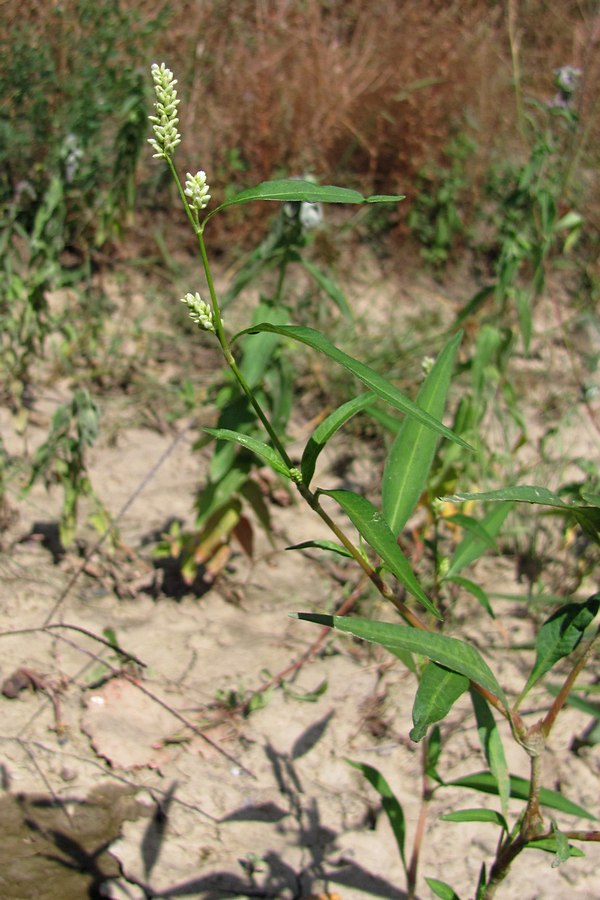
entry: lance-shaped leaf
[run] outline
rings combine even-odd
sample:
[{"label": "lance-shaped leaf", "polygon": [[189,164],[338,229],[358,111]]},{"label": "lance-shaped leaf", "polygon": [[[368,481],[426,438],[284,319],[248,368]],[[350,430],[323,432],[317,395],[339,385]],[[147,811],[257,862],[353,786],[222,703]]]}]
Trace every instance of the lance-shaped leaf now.
[{"label": "lance-shaped leaf", "polygon": [[537,634],[535,643],[536,655],[534,666],[520,697],[519,702],[524,698],[534,684],[553,667],[556,662],[570,654],[579,644],[585,631],[595,618],[600,607],[600,593],[596,593],[583,603],[571,603],[564,605],[545,621]]},{"label": "lance-shaped leaf", "polygon": [[287,550],[318,549],[330,551],[348,558],[353,558],[351,553],[342,545],[330,540],[324,539],[316,539],[312,540],[308,540],[285,548]]},{"label": "lance-shaped leaf", "polygon": [[318,624],[336,628],[368,641],[374,642],[392,650],[397,648],[420,654],[437,663],[463,675],[485,688],[497,697],[508,710],[508,706],[506,696],[487,664],[475,648],[463,641],[441,634],[403,625],[380,622],[361,618],[335,616],[315,613],[296,613],[293,617]]},{"label": "lance-shaped leaf", "polygon": [[[542,806],[558,810],[569,815],[597,821],[597,817],[581,806],[574,803],[555,791],[541,787],[539,795],[539,801]],[[446,787],[454,786],[463,787],[498,796],[498,787],[495,777],[489,772],[479,772],[444,783]],[[518,776],[510,775],[510,796],[520,800],[528,800],[530,783],[527,779]]]},{"label": "lance-shaped leaf", "polygon": [[505,818],[508,814],[508,802],[510,794],[510,780],[508,768],[499,730],[493,715],[485,699],[475,691],[471,690],[471,697],[476,717],[478,734],[483,751],[491,773],[496,779],[502,812]]},{"label": "lance-shaped leaf", "polygon": [[440,816],[440,820],[460,823],[465,822],[480,822],[494,824],[508,831],[508,827],[505,819],[501,814],[494,810],[479,808],[475,809],[469,809],[461,810]]},{"label": "lance-shaped leaf", "polygon": [[289,478],[291,477],[290,471],[286,464],[282,461],[278,453],[272,448],[263,442],[246,434],[239,432],[221,428],[210,428],[206,427],[202,430],[218,439],[235,442],[256,454],[263,459],[276,471]]},{"label": "lance-shaped leaf", "polygon": [[268,323],[262,323],[239,332],[234,340],[247,333],[273,332],[305,344],[322,353],[344,367],[358,378],[368,388],[395,408],[412,417],[452,441],[467,449],[473,449],[468,443],[404,395],[389,382],[374,370],[349,356],[334,345],[321,333],[311,328],[303,326],[278,326]]},{"label": "lance-shaped leaf", "polygon": [[495,618],[495,614],[491,605],[488,595],[479,585],[472,581],[461,576],[453,576],[453,577],[446,579],[463,588],[472,594],[486,611],[491,618]]},{"label": "lance-shaped leaf", "polygon": [[300,467],[304,485],[309,485],[313,475],[318,457],[330,439],[342,425],[358,412],[370,405],[376,400],[376,396],[370,392],[366,392],[355,397],[343,404],[326,417],[315,429],[304,449]]},{"label": "lance-shaped leaf", "polygon": [[469,679],[463,675],[441,666],[434,662],[430,662],[423,671],[415,698],[412,712],[413,726],[409,735],[410,739],[416,742],[420,741],[425,735],[430,724],[443,720],[457,699],[468,689]]},{"label": "lance-shaped leaf", "polygon": [[[392,444],[385,464],[382,483],[382,506],[384,515],[394,535],[399,535],[414,509],[425,487],[438,443],[438,435],[421,422],[407,416],[402,424]],[[462,337],[460,332],[444,347],[422,385],[416,399],[417,405],[436,419],[441,420],[443,415],[451,379],[456,352]]]},{"label": "lance-shaped leaf", "polygon": [[377,769],[366,764],[346,759],[349,764],[359,770],[380,795],[383,808],[388,818],[394,834],[404,869],[406,874],[407,869],[405,855],[405,817],[401,806],[386,780]]},{"label": "lance-shaped leaf", "polygon": [[319,269],[309,260],[299,256],[298,261],[314,279],[320,287],[335,304],[345,318],[352,321],[352,313],[345,296],[343,292],[334,281]]},{"label": "lance-shaped leaf", "polygon": [[543,486],[520,485],[499,489],[494,491],[478,493],[461,493],[443,499],[458,501],[468,500],[481,501],[505,501],[526,502],[532,504],[547,506],[574,518],[587,535],[596,543],[600,544],[600,510],[595,502],[588,506],[565,503],[560,497]]},{"label": "lance-shaped leaf", "polygon": [[328,203],[354,204],[390,202],[396,203],[404,199],[404,195],[373,195],[369,197],[365,197],[355,190],[327,185],[319,185],[312,182],[300,179],[278,179],[260,183],[256,186],[243,191],[225,201],[218,207],[206,216],[205,222],[218,212],[231,206],[248,203],[256,200],[290,202]]},{"label": "lance-shaped leaf", "polygon": [[507,503],[494,507],[490,510],[479,524],[480,528],[486,533],[485,539],[480,533],[473,530],[469,531],[461,541],[455,550],[450,560],[450,566],[444,578],[451,579],[463,569],[478,559],[489,546],[499,531],[507,516],[512,508],[512,504]]},{"label": "lance-shaped leaf", "polygon": [[321,491],[322,494],[332,497],[341,506],[366,542],[375,550],[386,566],[395,576],[428,610],[441,620],[441,616],[424,592],[383,516],[369,500],[351,491],[339,490]]},{"label": "lance-shaped leaf", "polygon": [[450,885],[438,879],[426,876],[425,879],[428,885],[435,896],[441,898],[441,900],[460,900],[459,896]]}]

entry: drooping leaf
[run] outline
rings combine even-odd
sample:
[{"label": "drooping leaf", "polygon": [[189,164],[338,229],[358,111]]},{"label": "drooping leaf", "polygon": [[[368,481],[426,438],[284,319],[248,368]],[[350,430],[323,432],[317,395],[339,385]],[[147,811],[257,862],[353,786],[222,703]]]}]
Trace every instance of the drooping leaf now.
[{"label": "drooping leaf", "polygon": [[330,439],[345,422],[358,412],[366,408],[376,400],[376,396],[370,392],[366,392],[355,397],[343,404],[327,416],[315,429],[304,449],[300,467],[304,484],[309,485],[313,475],[318,457]]},{"label": "drooping leaf", "polygon": [[[422,422],[407,417],[403,422],[390,449],[385,465],[382,482],[382,504],[383,512],[393,534],[397,536],[414,510],[425,487],[438,442],[438,436]],[[417,405],[438,420],[442,419],[452,374],[455,356],[462,337],[460,332],[444,347],[422,385],[416,399]]]},{"label": "drooping leaf", "polygon": [[405,587],[431,612],[438,618],[442,617],[425,594],[412,570],[408,561],[400,549],[394,536],[379,510],[367,499],[350,491],[338,490],[320,492],[331,497],[341,506],[364,539],[378,554],[386,566]]},{"label": "drooping leaf", "polygon": [[468,809],[456,811],[440,816],[440,820],[460,823],[465,822],[478,822],[494,824],[508,831],[507,823],[503,815],[494,810],[478,808],[476,809]]},{"label": "drooping leaf", "polygon": [[312,613],[298,613],[292,615],[299,619],[335,628],[389,648],[396,647],[420,654],[452,670],[461,674],[490,691],[508,708],[506,697],[495,677],[479,653],[472,645],[452,637],[403,625],[375,621],[367,619],[336,616]]},{"label": "drooping leaf", "polygon": [[319,185],[312,182],[299,179],[278,179],[260,183],[255,187],[247,189],[228,199],[206,216],[205,222],[218,212],[231,206],[250,202],[256,200],[290,202],[327,203],[358,204],[380,202],[397,202],[404,199],[404,195],[376,195],[366,198],[355,190],[326,185]]},{"label": "drooping leaf", "polygon": [[409,735],[410,739],[416,742],[420,741],[425,735],[429,725],[444,719],[456,700],[468,689],[469,679],[463,675],[441,666],[434,662],[430,662],[423,671],[415,697],[412,713],[413,725]]},{"label": "drooping leaf", "polygon": [[359,770],[380,795],[382,802],[382,806],[387,816],[393,831],[405,873],[407,870],[405,855],[405,817],[401,806],[386,780],[377,769],[369,765],[347,759],[350,765]]},{"label": "drooping leaf", "polygon": [[[548,808],[556,809],[566,814],[598,821],[598,817],[579,805],[574,803],[555,791],[541,787],[539,796],[540,804]],[[453,786],[464,787],[490,794],[498,795],[498,787],[495,777],[489,772],[478,772],[445,783],[445,786]],[[529,796],[529,780],[511,774],[510,779],[510,797],[522,800],[527,800]]]},{"label": "drooping leaf", "polygon": [[459,896],[450,885],[440,880],[426,876],[425,879],[428,885],[434,894],[442,900],[460,900]]},{"label": "drooping leaf", "polygon": [[597,615],[600,605],[600,593],[596,593],[583,603],[567,603],[546,620],[538,632],[535,643],[536,655],[534,666],[519,699],[523,699],[535,683],[552,668],[554,664],[571,653],[579,644],[585,631]]},{"label": "drooping leaf", "polygon": [[239,332],[234,340],[247,333],[273,332],[305,344],[321,352],[350,371],[371,390],[391,405],[424,424],[436,432],[466,448],[472,450],[473,448],[459,436],[423,410],[374,370],[354,359],[336,347],[323,335],[314,329],[303,326],[276,326],[269,323],[262,323]]},{"label": "drooping leaf", "polygon": [[496,780],[502,811],[504,817],[508,816],[508,804],[510,793],[510,777],[500,733],[493,715],[485,699],[475,691],[471,689],[471,697],[476,717],[478,734],[490,772]]},{"label": "drooping leaf", "polygon": [[342,545],[330,540],[324,539],[315,539],[302,542],[285,548],[286,550],[319,549],[330,551],[349,558],[353,558],[351,553]]},{"label": "drooping leaf", "polygon": [[290,471],[286,464],[282,461],[278,453],[264,442],[243,433],[221,428],[210,428],[206,427],[202,430],[218,439],[234,442],[248,449],[263,459],[276,471],[290,479]]},{"label": "drooping leaf", "polygon": [[455,550],[450,560],[450,566],[444,578],[451,579],[463,569],[475,561],[482,555],[489,545],[489,541],[497,535],[501,527],[512,508],[512,504],[506,503],[498,506],[493,506],[480,523],[480,527],[484,529],[488,536],[487,540],[472,531],[465,535]]}]

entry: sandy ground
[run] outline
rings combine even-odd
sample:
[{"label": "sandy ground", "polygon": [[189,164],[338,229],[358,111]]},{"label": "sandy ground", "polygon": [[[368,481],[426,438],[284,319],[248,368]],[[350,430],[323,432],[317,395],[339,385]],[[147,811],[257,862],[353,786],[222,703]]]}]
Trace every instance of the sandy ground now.
[{"label": "sandy ground", "polygon": [[[1,698],[0,760],[2,764],[0,896],[9,900],[67,900],[85,897],[312,898],[403,898],[405,879],[392,831],[375,792],[346,760],[365,762],[381,770],[404,807],[409,852],[420,808],[420,748],[408,739],[415,686],[411,676],[382,650],[330,633],[314,656],[265,694],[265,704],[246,717],[233,713],[222,698],[258,689],[301,657],[321,634],[318,627],[289,618],[296,610],[332,610],[358,585],[355,573],[283,548],[292,543],[324,535],[320,523],[298,506],[274,507],[275,546],[260,537],[253,563],[236,552],[223,579],[201,597],[172,597],[158,591],[148,540],[176,516],[191,524],[193,499],[207,459],[191,452],[194,432],[161,435],[144,428],[122,428],[113,444],[99,442],[91,457],[91,478],[113,516],[132,501],[118,522],[126,550],[96,553],[85,568],[74,552],[55,562],[40,534],[57,518],[61,496],[37,486],[19,506],[19,517],[6,532],[0,562],[1,681],[20,671],[25,689]],[[473,896],[481,864],[493,860],[496,832],[492,826],[440,822],[440,815],[457,808],[495,805],[493,797],[443,787],[433,794],[419,867],[418,897],[433,897],[424,876],[448,881],[463,899]],[[551,869],[553,856],[531,849],[520,856],[497,896],[522,900],[599,897],[599,844],[586,844],[585,857]],[[590,718],[570,708],[563,712],[544,760],[544,783],[600,816],[600,751],[598,745],[571,752],[571,738],[584,732]],[[484,617],[476,601],[464,596],[456,613],[462,635],[479,646],[494,645],[491,662],[508,692],[522,684],[519,657],[506,648],[532,639],[534,623],[509,602],[496,622]],[[470,725],[468,698],[461,698],[443,729],[444,748],[438,769],[446,780],[485,769],[477,735]],[[490,590],[519,593],[514,560],[498,556],[484,561],[477,575]],[[370,594],[361,601],[360,613],[394,621],[394,614]],[[136,664],[84,634],[101,635],[109,627]],[[505,737],[512,773],[528,776],[527,757]],[[10,453],[24,450],[3,412],[3,432]],[[559,825],[582,829],[594,824],[556,814]],[[588,451],[594,440],[585,429],[576,432]],[[32,429],[28,436],[30,450],[45,432]],[[41,631],[52,609],[53,630]],[[532,722],[540,694],[531,697]],[[340,485],[329,471],[328,487]]]}]

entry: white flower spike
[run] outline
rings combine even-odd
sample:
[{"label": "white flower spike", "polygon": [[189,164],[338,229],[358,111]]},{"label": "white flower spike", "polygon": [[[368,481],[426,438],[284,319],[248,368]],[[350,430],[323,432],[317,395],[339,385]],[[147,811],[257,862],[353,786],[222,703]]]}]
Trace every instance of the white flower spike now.
[{"label": "white flower spike", "polygon": [[215,333],[215,327],[213,321],[212,311],[207,303],[201,299],[200,295],[197,291],[195,294],[187,293],[185,297],[181,298],[181,302],[185,303],[189,310],[190,317],[195,324],[200,328]]},{"label": "white flower spike", "polygon": [[181,141],[181,137],[177,129],[178,122],[177,113],[177,106],[179,102],[175,88],[177,82],[172,73],[163,63],[159,66],[155,63],[150,67],[155,86],[155,93],[158,101],[154,104],[157,115],[148,117],[153,124],[154,138],[147,140],[155,151],[154,158],[171,158],[176,147]]},{"label": "white flower spike", "polygon": [[209,187],[206,182],[206,172],[200,171],[195,175],[187,174],[185,185],[185,193],[190,199],[190,206],[198,212],[206,208],[211,197],[209,193]]}]

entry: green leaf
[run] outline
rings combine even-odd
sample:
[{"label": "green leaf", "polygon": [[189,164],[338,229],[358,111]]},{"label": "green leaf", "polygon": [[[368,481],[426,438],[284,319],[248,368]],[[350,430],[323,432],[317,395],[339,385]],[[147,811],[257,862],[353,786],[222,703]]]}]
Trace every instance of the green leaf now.
[{"label": "green leaf", "polygon": [[503,815],[494,810],[478,808],[476,809],[469,809],[461,810],[440,816],[441,820],[461,823],[462,822],[477,822],[488,823],[496,825],[508,832],[508,829],[506,821]]},{"label": "green leaf", "polygon": [[426,749],[425,773],[429,778],[443,785],[443,780],[437,771],[437,767],[442,750],[442,744],[441,731],[438,725],[434,725],[429,736]]},{"label": "green leaf", "polygon": [[498,549],[494,539],[482,525],[480,521],[470,516],[461,513],[457,513],[449,516],[444,516],[443,522],[453,524],[481,539],[486,548],[496,550]]},{"label": "green leaf", "polygon": [[[598,821],[598,817],[592,814],[584,808],[570,801],[559,793],[545,788],[541,788],[539,798],[541,805],[549,808],[556,809],[566,814]],[[495,777],[489,772],[480,772],[462,777],[450,782],[446,782],[445,786],[465,787],[489,794],[498,795],[498,787]],[[510,797],[526,801],[529,796],[529,780],[518,776],[510,775]]]},{"label": "green leaf", "polygon": [[285,548],[287,550],[298,550],[315,548],[330,551],[349,558],[353,558],[351,553],[342,545],[330,540],[324,539],[316,539],[302,542]]},{"label": "green leaf", "polygon": [[334,281],[314,265],[310,260],[300,257],[299,261],[308,273],[312,276],[319,286],[335,304],[345,318],[352,321],[352,313],[343,292]]},{"label": "green leaf", "polygon": [[303,343],[324,354],[351,372],[371,390],[389,404],[426,425],[445,437],[466,448],[472,450],[473,448],[459,436],[419,407],[374,370],[352,358],[329,342],[327,338],[316,330],[303,326],[276,326],[269,323],[262,323],[239,332],[234,340],[247,333],[260,333],[264,331],[270,331]]},{"label": "green leaf", "polygon": [[489,541],[495,537],[512,508],[512,504],[507,503],[499,506],[494,506],[486,516],[479,523],[487,535],[487,540],[475,532],[470,532],[464,537],[455,550],[450,561],[450,566],[445,576],[446,579],[451,579],[463,569],[475,561],[482,555],[489,545]]},{"label": "green leaf", "polygon": [[426,876],[425,879],[428,885],[434,894],[442,900],[460,900],[459,896],[450,885],[445,882],[432,878]]},{"label": "green leaf", "polygon": [[406,874],[407,869],[405,855],[405,820],[402,807],[386,781],[379,771],[369,765],[347,759],[349,764],[360,771],[379,794],[382,800],[382,806],[388,818],[394,834],[404,869]]},{"label": "green leaf", "polygon": [[197,510],[196,527],[201,528],[212,514],[225,505],[240,489],[248,479],[248,472],[245,465],[237,465],[231,469],[217,482],[209,482],[205,488],[199,492],[195,505]]},{"label": "green leaf", "polygon": [[221,428],[210,428],[206,427],[202,430],[218,439],[234,442],[248,449],[263,459],[276,471],[288,478],[291,477],[289,469],[281,459],[278,453],[262,441],[240,432],[230,430]]},{"label": "green leaf", "polygon": [[547,619],[541,627],[536,637],[536,659],[533,668],[519,699],[521,701],[537,681],[553,667],[556,662],[570,654],[579,644],[585,631],[595,618],[600,608],[600,593],[596,593],[583,603],[568,603],[563,606]]},{"label": "green leaf", "polygon": [[294,202],[359,204],[381,202],[397,202],[404,199],[404,195],[374,195],[368,198],[363,197],[359,192],[349,189],[326,185],[320,185],[300,179],[279,179],[263,182],[252,188],[243,191],[227,200],[206,216],[205,222],[216,213],[228,207],[257,200]]},{"label": "green leaf", "polygon": [[475,691],[471,689],[471,697],[477,723],[478,734],[490,772],[496,780],[502,811],[504,817],[508,816],[508,804],[510,793],[510,777],[500,733],[493,715],[485,699]]},{"label": "green leaf", "polygon": [[379,510],[367,499],[351,491],[339,490],[321,491],[321,493],[331,497],[342,507],[361,535],[380,557],[386,566],[405,587],[431,612],[440,620],[440,615],[424,592],[390,529]]},{"label": "green leaf", "polygon": [[403,625],[380,622],[367,619],[343,617],[311,613],[296,613],[294,617],[341,630],[368,641],[377,643],[387,648],[399,648],[420,654],[448,668],[465,676],[493,693],[508,708],[506,697],[495,677],[479,653],[472,645],[452,637]]},{"label": "green leaf", "polygon": [[[251,345],[245,347],[242,361],[239,368],[249,387],[254,388],[258,385],[270,363],[279,340],[279,336],[265,332],[252,341],[247,343]],[[253,314],[253,322],[267,321],[280,326],[289,320],[289,312],[281,307],[276,307],[269,303],[261,302]]]},{"label": "green leaf", "polygon": [[313,476],[318,457],[327,443],[342,425],[358,412],[371,404],[376,400],[376,396],[370,391],[357,396],[343,404],[326,417],[316,428],[304,448],[300,467],[304,484],[308,486]]},{"label": "green leaf", "polygon": [[[531,841],[523,846],[527,849],[535,849],[556,854],[561,863],[572,857],[577,858],[585,857],[585,853],[579,848],[567,843],[565,848],[564,842],[559,842],[556,835],[552,837]],[[555,862],[552,866],[555,867]]]},{"label": "green leaf", "polygon": [[524,485],[499,489],[491,492],[475,493],[462,493],[444,499],[452,500],[458,502],[464,500],[487,501],[500,501],[505,500],[519,502],[525,502],[538,505],[548,506],[573,517],[579,525],[591,539],[600,545],[600,511],[595,504],[587,506],[567,504],[558,496],[545,487]]},{"label": "green leaf", "polygon": [[495,618],[495,614],[492,607],[487,593],[478,585],[474,582],[461,576],[453,576],[453,577],[446,579],[468,591],[479,601],[481,605],[492,618]]},{"label": "green leaf", "polygon": [[[438,436],[422,422],[407,417],[402,424],[392,445],[385,464],[382,483],[382,505],[384,515],[394,535],[399,535],[414,509],[424,489],[437,447]],[[455,356],[463,334],[459,332],[443,349],[420,389],[415,402],[420,408],[438,420],[442,419],[452,374]]]},{"label": "green leaf", "polygon": [[412,712],[413,726],[409,734],[411,740],[418,742],[425,736],[429,725],[444,719],[457,699],[468,689],[469,679],[434,662],[430,662],[423,671],[415,698]]}]

